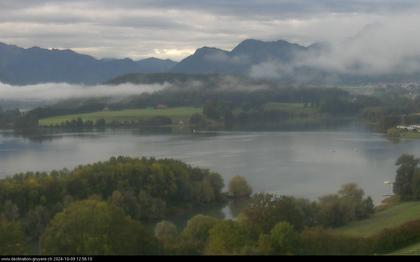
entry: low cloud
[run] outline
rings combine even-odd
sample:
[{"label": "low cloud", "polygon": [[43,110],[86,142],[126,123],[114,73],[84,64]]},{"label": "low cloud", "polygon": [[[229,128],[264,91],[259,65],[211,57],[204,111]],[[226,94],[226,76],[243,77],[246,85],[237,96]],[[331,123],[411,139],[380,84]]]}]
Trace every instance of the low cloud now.
[{"label": "low cloud", "polygon": [[321,45],[318,51],[298,53],[290,63],[282,63],[282,61],[268,61],[253,66],[250,71],[250,76],[258,78],[293,78],[298,81],[309,82],[321,77],[328,78],[328,80],[336,80],[336,77],[345,75],[348,76],[376,78],[395,75],[410,76],[420,73],[420,28],[414,25],[420,24],[420,19],[418,15],[414,14],[407,14],[397,16],[383,17],[376,22],[367,24],[355,34],[344,39],[330,40],[327,44]]},{"label": "low cloud", "polygon": [[0,83],[0,100],[5,101],[30,102],[51,102],[74,98],[88,98],[103,97],[122,98],[134,95],[139,95],[145,93],[150,93],[162,90],[169,87],[169,84],[157,84],[145,85],[123,84],[115,86],[116,85],[97,85],[93,86],[77,85],[62,83],[51,83],[31,85],[21,86],[14,86],[2,83]]}]

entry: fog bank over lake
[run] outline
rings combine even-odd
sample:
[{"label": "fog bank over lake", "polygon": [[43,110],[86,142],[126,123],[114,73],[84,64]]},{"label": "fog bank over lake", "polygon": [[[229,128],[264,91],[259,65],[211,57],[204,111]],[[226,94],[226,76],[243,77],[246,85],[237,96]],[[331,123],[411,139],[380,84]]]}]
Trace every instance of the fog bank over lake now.
[{"label": "fog bank over lake", "polygon": [[383,184],[385,180],[394,181],[396,167],[394,162],[403,153],[411,153],[420,156],[420,140],[403,140],[398,143],[393,143],[381,135],[362,129],[349,129],[328,131],[284,132],[226,132],[203,134],[142,134],[134,130],[123,130],[100,132],[65,133],[42,137],[46,140],[33,140],[9,134],[0,134],[0,176],[3,177],[25,171],[44,171],[64,168],[72,168],[78,165],[106,160],[112,156],[123,155],[137,157],[176,158],[192,165],[210,169],[220,173],[225,179],[225,184],[232,176],[239,175],[244,176],[256,191],[274,192],[279,194],[306,197],[314,199],[325,194],[336,192],[342,184],[352,182],[359,184],[378,203],[384,195],[392,193],[392,186]]}]

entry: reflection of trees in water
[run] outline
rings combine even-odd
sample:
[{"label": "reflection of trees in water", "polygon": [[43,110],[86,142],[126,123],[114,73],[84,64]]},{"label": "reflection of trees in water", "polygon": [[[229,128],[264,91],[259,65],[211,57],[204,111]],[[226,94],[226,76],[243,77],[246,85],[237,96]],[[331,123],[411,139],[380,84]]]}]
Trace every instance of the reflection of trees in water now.
[{"label": "reflection of trees in water", "polygon": [[[2,133],[0,134],[5,137],[20,138],[26,139],[32,142],[36,142],[41,143],[47,141],[52,141],[56,139],[62,139],[65,135],[70,134],[74,136],[88,136],[92,138],[95,136],[87,132],[93,132],[90,130],[61,130],[45,129],[41,129],[18,130],[13,130],[12,132]],[[84,135],[83,132],[86,132]]]},{"label": "reflection of trees in water", "polygon": [[137,135],[160,134],[172,134],[176,132],[180,133],[181,131],[176,131],[171,127],[144,127],[140,128],[53,128],[55,129],[47,128],[42,128],[23,130],[14,130],[6,132],[1,132],[2,137],[17,138],[23,138],[28,140],[31,142],[37,142],[41,143],[47,141],[51,141],[62,138],[66,136],[70,135],[74,137],[81,137],[94,138],[101,134],[104,134],[108,132],[123,131],[128,131],[132,134]]}]

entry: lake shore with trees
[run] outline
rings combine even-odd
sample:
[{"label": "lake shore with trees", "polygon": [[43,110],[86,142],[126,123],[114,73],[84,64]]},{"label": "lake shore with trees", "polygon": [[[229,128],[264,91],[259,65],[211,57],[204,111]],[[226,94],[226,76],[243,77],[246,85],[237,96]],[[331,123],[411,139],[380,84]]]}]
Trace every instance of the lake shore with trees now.
[{"label": "lake shore with trees", "polygon": [[[315,201],[306,199],[258,192],[252,194],[252,188],[243,177],[234,176],[228,184],[227,192],[223,192],[224,182],[219,175],[208,170],[192,167],[175,160],[119,157],[103,162],[80,166],[72,170],[53,171],[49,173],[23,173],[0,180],[1,217],[0,231],[4,233],[0,242],[0,249],[3,254],[83,255],[188,254],[226,255],[253,254],[267,255],[362,254],[386,254],[417,243],[420,239],[418,217],[415,212],[410,215],[400,217],[399,222],[386,229],[395,219],[390,215],[384,218],[383,212],[397,215],[420,204],[416,202],[398,203],[417,200],[417,159],[408,155],[402,155],[397,162],[398,167],[394,191],[399,200],[386,207],[375,208],[371,199],[355,184],[345,184],[337,193],[324,196]],[[204,207],[228,201],[234,202],[246,198],[246,204],[239,210],[234,221],[201,215],[193,215],[182,228],[171,222],[172,215],[196,207]],[[356,232],[364,224],[369,224],[371,220],[383,225],[369,235],[360,236]]]}]

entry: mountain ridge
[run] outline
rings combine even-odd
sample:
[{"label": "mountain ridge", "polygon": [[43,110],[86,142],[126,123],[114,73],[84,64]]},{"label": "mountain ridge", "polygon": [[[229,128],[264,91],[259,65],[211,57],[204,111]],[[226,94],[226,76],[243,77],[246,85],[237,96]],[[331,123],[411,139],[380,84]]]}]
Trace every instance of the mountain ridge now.
[{"label": "mountain ridge", "polygon": [[70,49],[47,49],[35,46],[28,48],[22,48],[15,45],[10,45],[0,42],[0,81],[10,84],[18,85],[35,84],[46,82],[64,82],[78,84],[98,84],[123,74],[134,73],[157,73],[167,71],[177,63],[168,59],[160,59],[152,57],[135,61],[129,58],[119,59],[97,59],[92,56],[78,53]]}]

